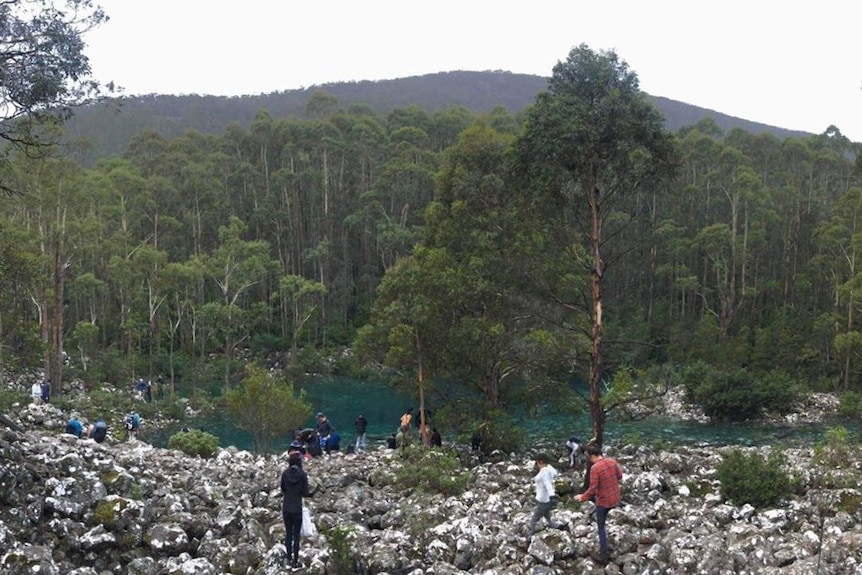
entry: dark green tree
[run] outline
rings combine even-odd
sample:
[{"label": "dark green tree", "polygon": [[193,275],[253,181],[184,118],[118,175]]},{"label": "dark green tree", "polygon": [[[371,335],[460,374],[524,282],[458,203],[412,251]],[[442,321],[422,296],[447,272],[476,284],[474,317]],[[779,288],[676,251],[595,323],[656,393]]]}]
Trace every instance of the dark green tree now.
[{"label": "dark green tree", "polygon": [[589,320],[580,324],[588,331],[590,341],[588,377],[590,396],[588,401],[592,422],[593,439],[602,443],[606,415],[602,400],[602,379],[605,375],[604,338],[604,281],[608,262],[603,251],[630,220],[633,196],[651,190],[674,175],[679,160],[672,136],[665,131],[661,115],[646,99],[639,87],[637,75],[612,51],[598,53],[581,44],[571,51],[567,59],[554,67],[548,91],[539,95],[534,106],[528,111],[524,129],[516,145],[516,174],[521,177],[530,200],[541,212],[554,238],[549,247],[554,252],[569,252],[590,280],[588,293],[553,295],[567,309],[580,310]]},{"label": "dark green tree", "polygon": [[[90,0],[8,0],[0,3],[0,123],[0,139],[30,154],[40,154],[41,150],[53,144],[58,132],[39,128],[44,124],[59,124],[69,118],[74,107],[93,101],[103,93],[103,87],[90,77],[91,71],[89,60],[84,52],[83,34],[107,20],[105,13]],[[8,193],[15,191],[5,181],[0,179],[0,189]]]},{"label": "dark green tree", "polygon": [[226,402],[232,418],[237,426],[251,433],[256,451],[265,451],[270,449],[276,439],[303,425],[312,416],[312,406],[306,401],[304,389],[296,392],[293,384],[282,377],[273,376],[265,368],[251,363],[246,369],[246,373],[241,385],[227,393]]}]

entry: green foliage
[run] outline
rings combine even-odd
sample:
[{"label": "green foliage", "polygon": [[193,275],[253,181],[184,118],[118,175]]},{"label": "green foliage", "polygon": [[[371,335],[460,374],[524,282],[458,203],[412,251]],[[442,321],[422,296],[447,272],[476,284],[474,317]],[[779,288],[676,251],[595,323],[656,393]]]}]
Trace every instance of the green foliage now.
[{"label": "green foliage", "polygon": [[[93,516],[94,521],[102,525],[108,530],[112,530],[116,528],[119,520],[119,513],[126,504],[122,499],[116,500],[104,500],[99,502],[94,509]],[[121,509],[116,509],[118,507]]]},{"label": "green foliage", "polygon": [[326,567],[326,573],[333,575],[349,575],[354,573],[354,562],[351,553],[351,542],[352,529],[335,525],[331,527],[321,526],[321,533],[325,537],[329,551],[329,557]]},{"label": "green foliage", "polygon": [[795,384],[787,374],[774,370],[760,377],[755,376],[746,370],[741,368],[729,372],[716,369],[704,362],[695,362],[683,368],[680,378],[685,387],[688,400],[700,406],[706,415],[717,421],[742,421],[759,418],[767,411],[780,414],[789,412],[798,398],[798,392]]},{"label": "green foliage", "polygon": [[30,400],[29,391],[21,391],[13,389],[8,389],[4,387],[0,386],[0,413],[8,413],[14,404],[27,404]]},{"label": "green foliage", "polygon": [[146,495],[146,491],[144,487],[139,483],[134,483],[127,494],[127,497],[130,499],[140,501],[144,499]]},{"label": "green foliage", "polygon": [[169,438],[168,445],[169,449],[182,451],[184,453],[191,456],[199,456],[203,458],[209,458],[213,457],[217,454],[219,446],[217,437],[204,431],[197,430],[181,431],[173,435]]},{"label": "green foliage", "polygon": [[251,433],[256,451],[267,451],[276,439],[299,427],[312,416],[312,407],[305,399],[305,389],[295,394],[293,384],[282,377],[272,375],[264,368],[258,365],[249,364],[241,386],[230,391],[225,398],[226,404],[235,424]]},{"label": "green foliage", "polygon": [[862,508],[862,494],[856,488],[842,490],[839,495],[839,499],[836,505],[836,511],[846,513],[854,517]]},{"label": "green foliage", "polygon": [[[0,28],[0,55],[3,66],[0,94],[0,138],[17,149],[28,151],[31,156],[37,156],[40,148],[52,144],[52,131],[35,128],[41,124],[61,123],[69,118],[72,107],[93,101],[100,93],[101,87],[91,76],[90,63],[84,52],[83,33],[105,22],[107,17],[103,11],[89,2],[78,0],[63,0],[45,5],[14,0],[4,3],[0,9],[3,24]],[[4,177],[0,190],[11,192]],[[0,167],[5,169],[8,155],[4,154]]]},{"label": "green foliage", "polygon": [[428,493],[438,493],[448,496],[455,496],[464,492],[472,478],[471,473],[465,468],[457,457],[437,449],[428,449],[417,447],[406,451],[407,455],[399,463],[393,464],[390,475],[375,471],[375,483],[388,483],[397,488],[405,490],[416,489]]},{"label": "green foliage", "polygon": [[841,425],[836,427],[831,427],[827,430],[825,441],[815,445],[814,450],[814,457],[817,462],[824,466],[835,468],[842,468],[850,465],[851,461],[852,447],[849,440],[849,430]]},{"label": "green foliage", "polygon": [[841,415],[849,417],[858,416],[862,410],[862,394],[855,391],[844,391],[839,397],[838,411]]},{"label": "green foliage", "polygon": [[717,468],[717,477],[721,485],[721,496],[739,506],[747,503],[758,508],[771,506],[792,496],[796,481],[782,469],[786,459],[780,451],[771,451],[765,459],[762,454],[757,452],[746,453],[738,448],[725,453]]}]

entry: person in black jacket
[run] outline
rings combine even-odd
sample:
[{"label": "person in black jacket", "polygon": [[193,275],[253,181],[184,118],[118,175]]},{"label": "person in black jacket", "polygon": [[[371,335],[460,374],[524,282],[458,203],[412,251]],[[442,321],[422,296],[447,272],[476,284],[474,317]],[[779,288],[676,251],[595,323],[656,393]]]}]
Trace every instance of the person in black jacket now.
[{"label": "person in black jacket", "polygon": [[299,554],[302,519],[303,498],[312,496],[314,492],[309,492],[308,476],[302,468],[302,456],[297,452],[289,454],[289,467],[283,471],[281,478],[281,490],[283,494],[283,503],[282,510],[286,533],[285,544],[288,557],[292,568],[300,568]]},{"label": "person in black jacket", "polygon": [[365,451],[366,447],[366,440],[367,420],[363,414],[360,414],[355,421],[355,429],[356,435],[355,452],[358,453]]}]

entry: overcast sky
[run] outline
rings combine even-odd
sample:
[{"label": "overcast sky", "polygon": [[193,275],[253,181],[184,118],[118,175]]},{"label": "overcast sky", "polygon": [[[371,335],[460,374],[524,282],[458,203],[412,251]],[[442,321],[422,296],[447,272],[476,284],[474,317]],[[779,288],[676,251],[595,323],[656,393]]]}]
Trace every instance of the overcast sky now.
[{"label": "overcast sky", "polygon": [[499,70],[549,76],[554,65],[582,42],[595,50],[614,50],[637,74],[645,92],[779,127],[822,133],[832,123],[853,141],[862,141],[862,29],[853,0],[820,0],[808,3],[767,0],[728,0],[718,3],[683,0],[577,0],[510,2],[475,0],[397,1],[195,0],[97,0],[112,20],[86,35],[87,51],[96,79],[121,85],[127,95],[156,93],[234,95],[267,93],[331,82],[391,79],[452,70]]}]

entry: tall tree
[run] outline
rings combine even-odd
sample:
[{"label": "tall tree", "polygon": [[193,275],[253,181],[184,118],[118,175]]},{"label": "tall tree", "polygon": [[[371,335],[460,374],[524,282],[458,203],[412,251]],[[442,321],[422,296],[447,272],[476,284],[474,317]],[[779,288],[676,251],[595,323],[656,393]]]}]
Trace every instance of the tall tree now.
[{"label": "tall tree", "polygon": [[[69,118],[73,107],[92,101],[102,94],[102,86],[90,77],[91,69],[89,61],[84,52],[83,34],[107,20],[105,13],[90,0],[6,0],[0,4],[0,116],[0,138],[20,149],[34,154],[51,145],[57,133],[38,129],[41,123],[60,123]],[[6,181],[0,179],[0,189],[8,193],[15,191]]]},{"label": "tall tree", "polygon": [[207,276],[213,280],[217,287],[221,299],[210,304],[211,317],[217,318],[219,331],[223,338],[223,352],[225,357],[224,380],[224,388],[227,393],[230,388],[230,364],[237,346],[250,335],[249,327],[244,321],[243,298],[251,287],[263,280],[272,266],[269,256],[269,247],[266,242],[242,240],[247,228],[246,224],[237,218],[231,218],[229,224],[220,228],[219,233],[222,244],[207,258]]},{"label": "tall tree", "polygon": [[627,219],[612,211],[637,192],[652,188],[673,175],[678,161],[673,138],[664,129],[662,116],[645,98],[639,87],[637,75],[612,51],[596,53],[583,44],[571,50],[567,59],[554,67],[548,91],[539,95],[534,106],[528,111],[524,129],[516,146],[516,171],[528,185],[533,200],[547,216],[562,244],[557,243],[554,249],[565,250],[572,246],[581,246],[572,251],[590,279],[589,292],[583,300],[589,302],[589,407],[592,420],[593,439],[602,443],[606,416],[602,400],[602,378],[605,372],[603,286],[607,264],[603,251]]}]

